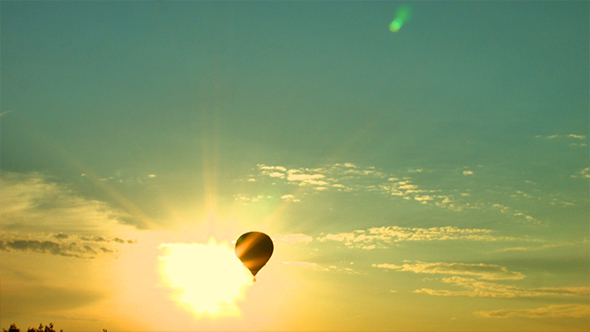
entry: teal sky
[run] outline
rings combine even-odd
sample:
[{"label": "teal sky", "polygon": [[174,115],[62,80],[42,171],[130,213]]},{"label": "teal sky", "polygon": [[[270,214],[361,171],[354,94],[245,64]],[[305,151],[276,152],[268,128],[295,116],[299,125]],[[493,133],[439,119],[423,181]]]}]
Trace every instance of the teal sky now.
[{"label": "teal sky", "polygon": [[[64,330],[279,330],[520,330],[541,329],[586,331],[589,326],[589,90],[589,4],[585,1],[511,2],[280,1],[238,2],[1,1],[1,13],[1,202],[2,328],[15,321],[20,328],[51,321]],[[164,300],[136,312],[115,310],[112,302],[134,308],[133,291],[122,293],[118,287],[135,278],[118,265],[141,258],[143,271],[154,282],[132,288],[139,293],[163,292],[156,268],[160,243],[207,243],[210,238],[229,243],[250,229],[266,232],[276,241],[276,254],[260,274],[260,282],[245,291],[239,318],[203,318]],[[388,28],[401,5],[412,7],[412,17],[394,34]],[[116,267],[116,277],[72,284],[81,275]],[[64,275],[32,270],[38,264],[68,271]],[[166,312],[175,324],[148,312]]]}]

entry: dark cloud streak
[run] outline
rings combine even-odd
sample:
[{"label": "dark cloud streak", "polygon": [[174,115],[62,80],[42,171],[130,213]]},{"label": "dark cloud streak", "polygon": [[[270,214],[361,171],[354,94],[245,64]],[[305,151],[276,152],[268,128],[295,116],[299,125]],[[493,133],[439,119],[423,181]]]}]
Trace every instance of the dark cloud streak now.
[{"label": "dark cloud streak", "polygon": [[0,250],[9,251],[15,250],[18,251],[29,251],[70,257],[85,258],[92,258],[90,257],[85,257],[78,253],[83,252],[75,243],[63,244],[51,241],[25,240],[15,240],[13,241],[0,241]]}]

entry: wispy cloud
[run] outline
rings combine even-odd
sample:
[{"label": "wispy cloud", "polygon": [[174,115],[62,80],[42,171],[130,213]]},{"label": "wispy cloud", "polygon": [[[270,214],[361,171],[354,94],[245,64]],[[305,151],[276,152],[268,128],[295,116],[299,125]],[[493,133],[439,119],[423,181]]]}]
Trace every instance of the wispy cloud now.
[{"label": "wispy cloud", "polygon": [[535,138],[540,139],[546,139],[550,140],[555,139],[561,139],[566,138],[573,139],[584,140],[588,137],[585,135],[572,134],[562,135],[554,134],[552,135],[536,135]]},{"label": "wispy cloud", "polygon": [[245,202],[243,203],[252,202],[257,202],[266,199],[270,199],[274,197],[266,195],[257,195],[253,197],[250,197],[244,194],[239,194],[234,196],[235,200]]},{"label": "wispy cloud", "polygon": [[568,304],[566,305],[550,305],[550,306],[532,309],[506,309],[491,311],[481,311],[475,313],[478,315],[490,318],[507,318],[514,317],[537,318],[586,318],[590,316],[590,305]]},{"label": "wispy cloud", "polygon": [[481,279],[488,280],[519,280],[525,278],[525,277],[522,273],[510,271],[505,267],[497,265],[483,264],[448,263],[442,262],[429,263],[425,262],[416,262],[414,263],[405,263],[400,266],[392,264],[373,264],[373,267],[386,269],[390,269],[402,271],[408,271],[416,273],[433,274],[441,274],[464,275],[475,276]]},{"label": "wispy cloud", "polygon": [[[448,274],[453,276],[440,279],[443,283],[463,288],[465,290],[453,290],[424,288],[415,290],[414,293],[436,296],[454,297],[458,296],[463,297],[513,298],[525,298],[545,296],[587,296],[590,292],[590,287],[554,287],[524,288],[512,285],[507,285],[489,281],[512,280],[523,280],[526,276],[520,272],[510,271],[506,267],[492,264],[474,264],[437,262],[432,263],[424,262],[407,262],[401,265],[391,264],[373,264],[372,267],[391,270],[413,272],[417,274]],[[463,277],[468,276],[478,279]]]},{"label": "wispy cloud", "polygon": [[462,291],[437,290],[424,288],[413,291],[416,293],[422,293],[437,296],[456,296],[479,297],[508,298],[528,297],[551,296],[575,296],[588,295],[590,292],[590,287],[549,287],[529,289],[514,286],[482,281],[470,278],[466,278],[455,276],[454,277],[444,278],[441,280],[445,283],[465,288],[468,290]]},{"label": "wispy cloud", "polygon": [[55,255],[79,258],[94,258],[100,253],[117,253],[116,246],[137,243],[135,239],[124,239],[125,235],[133,232],[132,227],[124,224],[128,215],[100,201],[85,198],[76,194],[64,185],[52,182],[39,173],[18,174],[20,173],[3,172],[0,177],[1,197],[0,213],[2,217],[2,230],[0,234],[0,250],[7,252],[14,252]]},{"label": "wispy cloud", "polygon": [[590,168],[585,168],[580,171],[570,176],[573,178],[590,178]]},{"label": "wispy cloud", "polygon": [[587,237],[585,240],[579,241],[569,241],[557,243],[546,244],[541,246],[515,247],[511,247],[497,250],[496,252],[519,251],[525,252],[526,251],[532,251],[549,250],[554,248],[565,247],[588,246],[588,242]]},{"label": "wispy cloud", "polygon": [[271,166],[259,164],[257,167],[259,174],[254,176],[260,176],[270,178],[274,180],[281,180],[288,184],[315,189],[323,188],[319,190],[354,191],[360,190],[366,186],[355,180],[371,178],[376,179],[383,179],[385,174],[376,170],[374,167],[361,168],[351,163],[345,163],[343,164],[337,163],[326,167],[308,168],[295,168],[289,169],[282,166]]},{"label": "wispy cloud", "polygon": [[585,140],[587,136],[583,135],[570,134],[566,136],[569,138],[573,138],[581,140]]},{"label": "wispy cloud", "polygon": [[36,173],[22,174],[3,172],[0,178],[0,196],[2,200],[0,211],[4,230],[32,232],[72,233],[85,235],[106,234],[129,221],[129,215],[112,207],[105,203],[97,200],[89,199],[77,195],[65,186],[50,182],[43,175]]},{"label": "wispy cloud", "polygon": [[[515,217],[522,218],[528,222],[532,224],[540,224],[541,222],[532,216],[524,213],[502,204],[492,204],[491,208],[500,212],[504,214],[511,215]],[[517,195],[512,195],[510,196],[514,197]],[[517,193],[519,193],[518,190]],[[519,194],[522,195],[522,193]]]},{"label": "wispy cloud", "polygon": [[24,240],[4,241],[0,240],[0,250],[7,251],[25,251],[43,253],[47,253],[55,255],[83,258],[90,258],[97,253],[90,247],[86,246],[82,247],[75,243],[71,243],[66,245],[51,241]]},{"label": "wispy cloud", "polygon": [[300,199],[296,198],[295,196],[291,194],[289,194],[281,196],[281,199],[285,201],[296,202],[300,202]]},{"label": "wispy cloud", "polygon": [[575,142],[569,144],[570,147],[583,147],[587,146],[587,142],[578,142],[581,141],[586,141],[587,137],[586,135],[571,134],[563,135],[559,135],[556,134],[552,135],[545,135],[547,136],[539,135],[538,135],[534,137],[538,139],[551,140],[555,140],[560,141],[560,140],[573,142],[571,141],[575,139]]},{"label": "wispy cloud", "polygon": [[[303,167],[292,168],[259,164],[244,182],[250,182],[253,189],[267,183],[275,185],[282,193],[274,199],[281,198],[285,201],[304,201],[313,197],[320,192],[327,194],[338,192],[355,194],[368,193],[396,200],[402,199],[409,202],[415,202],[428,206],[433,206],[458,212],[472,210],[487,210],[498,211],[497,206],[505,206],[499,211],[506,213],[505,217],[529,223],[541,223],[527,211],[521,211],[490,200],[490,191],[497,190],[489,187],[489,183],[482,186],[473,185],[473,180],[485,182],[487,178],[483,166],[479,165],[478,176],[474,178],[476,172],[466,166],[459,169],[445,170],[430,170],[423,168],[406,169],[398,174],[391,174],[371,166],[363,167],[350,163],[336,163],[322,167],[308,168]],[[258,201],[256,193],[238,195],[239,199],[246,203]],[[518,195],[530,200],[538,198],[522,191],[513,190],[517,193],[503,191],[502,195]],[[450,188],[446,185],[440,186],[454,180],[458,188]],[[441,183],[431,180],[438,173]],[[474,186],[466,192],[464,186]],[[507,201],[499,196],[502,202]]]},{"label": "wispy cloud", "polygon": [[451,227],[413,228],[394,226],[388,226],[386,227],[375,227],[364,230],[356,230],[349,232],[323,235],[317,239],[322,242],[331,241],[342,242],[350,248],[372,249],[379,248],[387,248],[394,243],[404,241],[443,241],[456,240],[479,241],[504,241],[517,240],[517,238],[504,236],[499,236],[493,235],[494,231],[486,229],[475,229]]},{"label": "wispy cloud", "polygon": [[70,257],[83,258],[94,258],[98,252],[109,253],[114,253],[113,246],[124,244],[135,244],[137,240],[125,240],[118,238],[114,238],[108,239],[101,236],[92,236],[70,235],[62,233],[53,234],[39,233],[33,233],[25,235],[21,235],[17,232],[1,232],[0,250],[8,252],[24,252],[48,254]]}]

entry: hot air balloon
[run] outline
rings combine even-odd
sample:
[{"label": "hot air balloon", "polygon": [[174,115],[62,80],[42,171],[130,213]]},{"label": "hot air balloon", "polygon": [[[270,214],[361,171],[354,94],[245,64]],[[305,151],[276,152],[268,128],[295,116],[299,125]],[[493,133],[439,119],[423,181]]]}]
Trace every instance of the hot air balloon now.
[{"label": "hot air balloon", "polygon": [[266,234],[259,232],[249,232],[242,235],[237,239],[235,247],[235,253],[245,267],[249,269],[255,279],[252,280],[256,281],[256,276],[260,269],[267,263],[271,256],[274,248],[271,238]]}]

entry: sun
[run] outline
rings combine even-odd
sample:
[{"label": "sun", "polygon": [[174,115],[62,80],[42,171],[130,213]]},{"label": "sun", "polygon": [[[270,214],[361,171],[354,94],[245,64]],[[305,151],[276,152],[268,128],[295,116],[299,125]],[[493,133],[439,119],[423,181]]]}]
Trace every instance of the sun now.
[{"label": "sun", "polygon": [[240,310],[235,302],[244,297],[244,288],[252,283],[252,277],[235,255],[233,250],[228,247],[227,243],[217,244],[215,240],[211,239],[208,244],[167,243],[159,246],[165,252],[159,257],[160,263],[160,272],[165,284],[174,289],[173,299],[197,315],[224,316],[240,316]]}]

